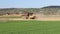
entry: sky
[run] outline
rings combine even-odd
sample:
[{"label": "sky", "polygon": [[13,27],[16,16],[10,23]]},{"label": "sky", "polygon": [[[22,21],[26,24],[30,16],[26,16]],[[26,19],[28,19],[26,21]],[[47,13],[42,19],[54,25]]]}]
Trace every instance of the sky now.
[{"label": "sky", "polygon": [[0,0],[0,8],[40,8],[46,6],[51,6],[54,5],[52,6],[57,5],[55,6],[60,6],[60,0]]}]

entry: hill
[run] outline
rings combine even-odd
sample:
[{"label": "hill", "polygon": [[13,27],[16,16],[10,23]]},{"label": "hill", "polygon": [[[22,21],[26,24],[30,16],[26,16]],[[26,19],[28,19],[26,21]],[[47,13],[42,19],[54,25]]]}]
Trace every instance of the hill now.
[{"label": "hill", "polygon": [[48,7],[44,7],[39,10],[45,15],[60,15],[60,6],[46,6]]},{"label": "hill", "polygon": [[42,7],[45,8],[60,8],[60,6],[45,6],[47,7]]},{"label": "hill", "polygon": [[25,11],[27,11],[39,14],[48,15],[60,15],[60,6],[45,6],[47,7],[37,8],[10,8],[0,9],[0,15],[7,14],[8,13],[12,14],[17,13],[21,13]]}]

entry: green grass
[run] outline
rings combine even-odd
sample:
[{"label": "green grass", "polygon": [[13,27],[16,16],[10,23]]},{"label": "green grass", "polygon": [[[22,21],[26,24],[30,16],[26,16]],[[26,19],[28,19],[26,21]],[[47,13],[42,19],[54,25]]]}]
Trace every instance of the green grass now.
[{"label": "green grass", "polygon": [[31,21],[12,21],[0,22],[0,34],[60,34],[60,21],[35,21],[29,20]]}]

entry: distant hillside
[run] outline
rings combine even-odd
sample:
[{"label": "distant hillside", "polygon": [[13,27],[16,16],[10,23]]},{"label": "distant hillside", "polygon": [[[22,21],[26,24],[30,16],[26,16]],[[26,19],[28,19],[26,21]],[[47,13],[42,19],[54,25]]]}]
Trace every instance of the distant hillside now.
[{"label": "distant hillside", "polygon": [[37,8],[10,8],[0,9],[0,15],[7,14],[8,13],[12,14],[17,13],[21,13],[25,11],[27,11],[39,14],[48,15],[60,15],[60,6],[45,6],[47,7]]},{"label": "distant hillside", "polygon": [[60,6],[45,6],[47,7],[42,7],[45,8],[60,8]]},{"label": "distant hillside", "polygon": [[60,6],[46,6],[48,7],[44,7],[40,9],[41,13],[43,13],[45,15],[60,15]]},{"label": "distant hillside", "polygon": [[40,9],[38,8],[6,8],[4,9],[0,9],[0,15],[9,13],[12,14],[17,13],[21,13],[25,11],[27,11],[35,13],[39,12]]}]

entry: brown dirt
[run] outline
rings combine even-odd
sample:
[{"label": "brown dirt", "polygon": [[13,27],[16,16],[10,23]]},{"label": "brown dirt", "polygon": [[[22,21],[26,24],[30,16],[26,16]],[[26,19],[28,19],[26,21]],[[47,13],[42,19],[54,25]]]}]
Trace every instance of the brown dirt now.
[{"label": "brown dirt", "polygon": [[[55,15],[47,16],[38,14],[34,14],[36,15],[36,19],[32,19],[35,20],[46,21],[60,21],[60,15],[53,16]],[[25,19],[25,17],[21,18],[0,18],[0,20],[33,20],[31,19]]]}]

